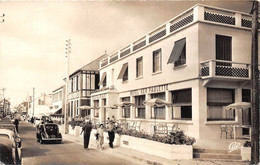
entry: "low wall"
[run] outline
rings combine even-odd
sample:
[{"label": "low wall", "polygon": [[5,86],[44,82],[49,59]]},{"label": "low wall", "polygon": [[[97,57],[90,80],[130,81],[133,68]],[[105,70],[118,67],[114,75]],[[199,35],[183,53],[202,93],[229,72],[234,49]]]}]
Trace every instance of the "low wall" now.
[{"label": "low wall", "polygon": [[120,142],[120,146],[123,147],[135,150],[149,154],[162,157],[168,159],[172,160],[179,159],[193,159],[193,146],[191,145],[176,145],[166,144],[159,142],[149,140],[125,135],[121,135]]}]

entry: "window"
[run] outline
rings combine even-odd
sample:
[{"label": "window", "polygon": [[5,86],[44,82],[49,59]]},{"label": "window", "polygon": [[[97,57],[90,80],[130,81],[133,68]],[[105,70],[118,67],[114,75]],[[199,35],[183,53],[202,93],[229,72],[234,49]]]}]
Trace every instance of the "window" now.
[{"label": "window", "polygon": [[172,63],[174,63],[174,67],[180,66],[186,64],[186,38],[183,38],[183,39],[176,41],[173,48],[170,56],[168,60],[167,64]]},{"label": "window", "polygon": [[153,52],[153,73],[160,71],[161,71],[161,49],[159,49]]},{"label": "window", "polygon": [[[155,118],[156,117],[158,119],[165,119],[166,114],[165,111],[165,106],[161,107],[152,107],[151,110],[151,118]],[[157,94],[153,94],[152,93],[151,98],[158,98],[164,100],[165,100],[165,93],[155,93]]]},{"label": "window", "polygon": [[123,65],[117,79],[122,79],[124,81],[128,80],[128,63],[127,63],[123,64]]},{"label": "window", "polygon": [[207,114],[207,119],[208,121],[225,120],[234,120],[235,118],[235,111],[233,110],[225,110],[225,106],[234,103],[235,98],[234,97],[234,91],[233,89],[229,89],[211,88],[207,88],[207,103],[208,107]]},{"label": "window", "polygon": [[76,77],[76,83],[75,81],[76,85],[76,90],[80,89],[78,88],[79,86],[78,78],[79,79],[77,75]]},{"label": "window", "polygon": [[[130,118],[130,106],[123,106],[122,109],[122,117],[126,118]],[[126,98],[122,98],[122,102],[130,102],[130,97],[124,97]]]},{"label": "window", "polygon": [[143,58],[141,57],[139,58],[137,58],[136,61],[136,77],[140,77],[143,76]]},{"label": "window", "polygon": [[140,95],[142,96],[135,96],[135,101],[136,113],[136,117],[139,118],[145,118],[145,104],[144,106],[143,101],[145,101],[145,95]]},{"label": "window", "polygon": [[[242,125],[251,125],[251,108],[247,109],[243,109],[242,112]],[[251,102],[251,90],[249,89],[242,89],[242,102]]]},{"label": "window", "polygon": [[177,90],[172,92],[172,101],[173,105],[172,112],[172,117],[173,119],[190,120],[192,119],[192,91],[189,87],[189,89]]},{"label": "window", "polygon": [[[224,36],[220,35],[216,35],[216,60],[232,61],[232,37]],[[227,63],[217,62],[217,65],[227,66],[231,66],[231,63]]]},{"label": "window", "polygon": [[94,100],[94,115],[95,117],[99,117],[99,100]]}]

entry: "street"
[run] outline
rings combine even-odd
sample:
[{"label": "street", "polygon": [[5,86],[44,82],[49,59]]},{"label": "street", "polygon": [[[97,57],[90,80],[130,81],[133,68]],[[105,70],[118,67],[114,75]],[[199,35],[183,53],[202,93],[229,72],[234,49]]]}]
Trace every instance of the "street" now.
[{"label": "street", "polygon": [[[46,164],[50,165],[55,164],[81,164],[88,165],[86,164],[93,165],[103,165],[107,164],[112,165],[123,165],[138,164],[142,164],[136,161],[139,160],[133,160],[125,158],[115,155],[108,154],[102,151],[99,151],[94,148],[90,148],[89,150],[84,150],[82,145],[65,139],[64,138],[62,144],[41,144],[37,142],[35,137],[36,129],[30,124],[23,122],[21,122],[19,126],[19,133],[22,138],[22,147],[23,145],[22,154],[22,165],[31,165]],[[105,150],[111,150],[109,147]]]}]

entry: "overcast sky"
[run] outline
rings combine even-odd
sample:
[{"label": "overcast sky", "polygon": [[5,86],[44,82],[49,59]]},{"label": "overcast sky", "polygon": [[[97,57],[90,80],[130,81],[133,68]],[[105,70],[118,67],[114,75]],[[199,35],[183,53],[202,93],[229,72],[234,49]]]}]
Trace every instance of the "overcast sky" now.
[{"label": "overcast sky", "polygon": [[14,2],[8,1],[4,2],[0,2],[0,12],[5,14],[4,23],[0,23],[0,88],[6,88],[5,93],[5,97],[10,99],[12,106],[15,106],[25,100],[27,95],[32,95],[33,87],[35,87],[36,97],[43,93],[50,93],[54,90],[65,84],[63,80],[66,76],[65,39],[71,39],[72,45],[70,72],[73,72],[98,57],[104,54],[105,50],[110,55],[125,46],[184,11],[198,3],[206,4],[218,7],[241,11],[247,13],[251,11],[251,1],[238,1],[132,1],[128,2],[124,1],[49,1],[34,1]]}]

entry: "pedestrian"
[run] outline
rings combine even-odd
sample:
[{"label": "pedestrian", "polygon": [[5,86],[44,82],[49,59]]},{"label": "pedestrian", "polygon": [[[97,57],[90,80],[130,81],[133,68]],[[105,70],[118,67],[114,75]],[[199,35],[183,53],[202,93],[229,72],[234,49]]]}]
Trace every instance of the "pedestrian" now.
[{"label": "pedestrian", "polygon": [[97,149],[102,150],[103,148],[103,146],[102,146],[104,142],[104,132],[103,128],[104,128],[103,124],[100,124],[98,128],[97,127],[97,131],[95,135],[96,135],[96,137]]},{"label": "pedestrian", "polygon": [[16,128],[17,133],[18,131],[19,119],[18,121],[17,117],[14,121],[14,124]]},{"label": "pedestrian", "polygon": [[82,128],[81,135],[83,131],[84,133],[83,139],[84,143],[84,149],[87,150],[88,148],[90,136],[92,128],[92,125],[90,121],[86,123],[84,123],[84,126]]},{"label": "pedestrian", "polygon": [[114,128],[115,126],[113,121],[111,119],[108,123],[107,127],[109,139],[109,144],[110,148],[113,148],[113,143],[115,136]]}]

